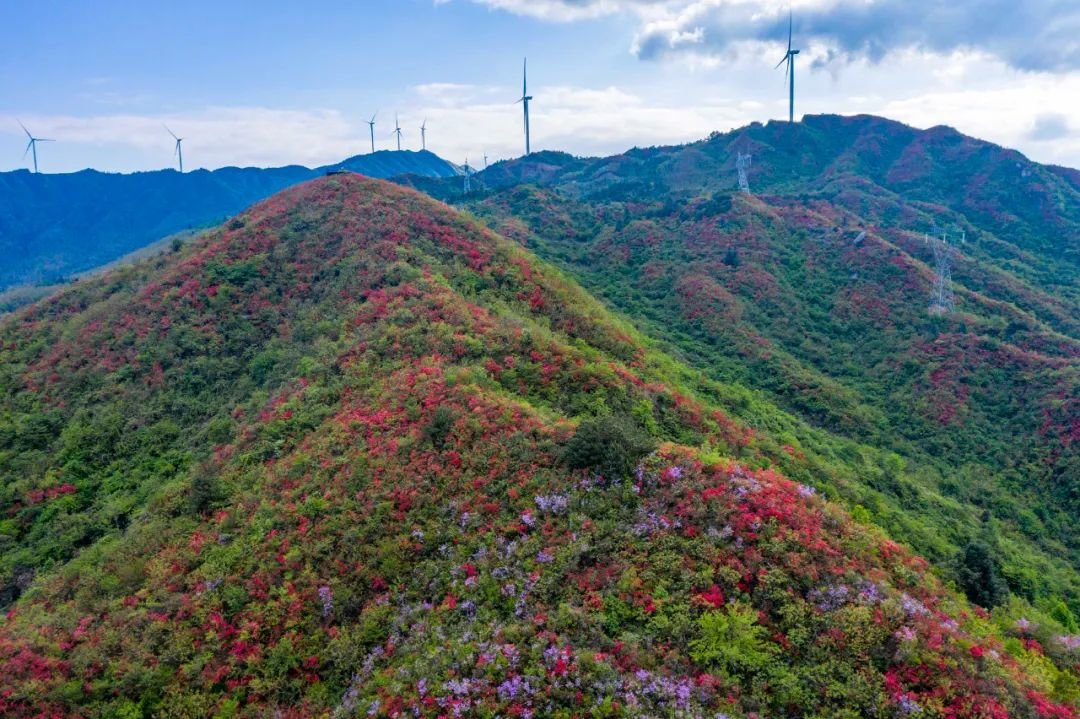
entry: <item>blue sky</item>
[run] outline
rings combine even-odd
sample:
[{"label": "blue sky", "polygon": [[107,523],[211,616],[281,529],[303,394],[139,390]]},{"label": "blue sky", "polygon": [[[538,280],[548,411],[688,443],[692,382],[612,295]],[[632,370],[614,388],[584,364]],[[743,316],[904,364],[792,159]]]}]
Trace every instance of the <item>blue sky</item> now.
[{"label": "blue sky", "polygon": [[377,146],[390,148],[394,114],[400,113],[407,148],[419,147],[419,123],[428,119],[430,148],[452,160],[508,157],[521,153],[520,64],[529,55],[535,147],[598,155],[634,146],[689,141],[718,130],[786,116],[784,73],[772,68],[782,55],[787,11],[792,5],[799,55],[797,112],[873,112],[924,127],[941,123],[1024,151],[1035,159],[1080,167],[1080,3],[1057,0],[955,0],[947,5],[927,0],[797,0],[790,3],[741,0],[377,0],[301,3],[191,0],[173,4],[113,0],[54,2],[8,0],[0,5],[0,24],[9,31],[0,50],[0,170],[29,166],[18,118],[39,136],[56,138],[38,152],[42,172],[61,172],[90,167],[114,171],[154,170],[174,162],[164,122],[185,139],[185,166],[321,164],[369,150],[367,119],[378,110]]}]

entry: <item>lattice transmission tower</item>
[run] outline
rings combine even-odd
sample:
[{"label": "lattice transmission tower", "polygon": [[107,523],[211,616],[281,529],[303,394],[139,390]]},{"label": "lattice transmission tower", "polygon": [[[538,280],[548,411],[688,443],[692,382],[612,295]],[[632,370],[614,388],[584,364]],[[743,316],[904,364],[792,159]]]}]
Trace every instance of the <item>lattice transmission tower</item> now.
[{"label": "lattice transmission tower", "polygon": [[[935,274],[928,311],[932,314],[939,315],[955,312],[955,298],[953,290],[951,269],[956,247],[950,239],[948,231],[934,228],[932,238],[928,234],[925,239],[932,247],[935,263]],[[966,243],[966,231],[960,231],[959,243]]]},{"label": "lattice transmission tower", "polygon": [[751,153],[744,154],[740,152],[737,156],[736,166],[738,173],[738,177],[739,189],[747,194],[751,193],[748,181],[748,172],[751,165]]}]

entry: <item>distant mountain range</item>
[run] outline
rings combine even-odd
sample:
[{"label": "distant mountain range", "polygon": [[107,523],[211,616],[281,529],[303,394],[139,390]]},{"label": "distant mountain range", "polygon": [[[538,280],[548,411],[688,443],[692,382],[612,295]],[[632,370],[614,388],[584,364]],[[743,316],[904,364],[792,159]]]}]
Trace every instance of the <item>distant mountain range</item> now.
[{"label": "distant mountain range", "polygon": [[171,170],[123,174],[87,170],[66,174],[33,174],[25,170],[0,173],[0,254],[5,258],[0,267],[0,289],[18,284],[49,283],[111,261],[166,236],[187,229],[212,225],[287,187],[319,176],[334,169],[345,169],[376,178],[410,175],[432,178],[454,176],[459,168],[428,151],[382,151],[353,157],[336,164],[312,169],[296,165],[277,168],[229,167],[213,171],[199,170],[181,174]]}]

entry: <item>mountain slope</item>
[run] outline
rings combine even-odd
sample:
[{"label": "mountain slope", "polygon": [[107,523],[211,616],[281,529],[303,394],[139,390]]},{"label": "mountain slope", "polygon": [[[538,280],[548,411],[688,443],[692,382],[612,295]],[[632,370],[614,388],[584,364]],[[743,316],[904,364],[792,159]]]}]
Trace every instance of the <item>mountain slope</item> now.
[{"label": "mountain slope", "polygon": [[1048,617],[1017,627],[1006,614],[992,620],[941,585],[921,560],[769,467],[784,462],[795,472],[825,472],[725,414],[709,398],[728,392],[652,349],[557,272],[473,222],[413,192],[353,176],[334,176],[301,185],[265,202],[171,256],[117,270],[21,311],[0,323],[0,466],[5,560],[17,552],[23,565],[3,568],[21,594],[0,623],[0,706],[6,715],[157,716],[638,716],[645,715],[814,716],[1073,717],[1076,691],[1076,649]]},{"label": "mountain slope", "polygon": [[456,175],[456,167],[429,152],[380,152],[349,158],[338,165],[312,169],[298,166],[265,169],[228,167],[213,171],[197,170],[182,175],[171,170],[125,174],[108,174],[89,170],[67,174],[35,174],[25,171],[0,173],[0,250],[7,260],[0,270],[0,289],[11,285],[52,281],[108,262],[178,231],[211,225],[288,186],[319,176],[332,169],[344,168],[373,177],[385,178],[405,174],[435,177]]},{"label": "mountain slope", "polygon": [[[1080,404],[1080,298],[1076,264],[1080,231],[1080,192],[1062,168],[1043,168],[1010,151],[939,128],[920,131],[877,118],[807,117],[804,123],[756,125],[687,146],[638,150],[613,158],[577,159],[551,152],[496,166],[477,176],[478,192],[465,205],[493,227],[557,264],[684,359],[716,379],[765,390],[771,399],[834,436],[896,453],[882,477],[869,480],[887,499],[860,500],[877,523],[938,561],[981,534],[1004,538],[999,549],[1011,589],[1033,600],[1063,595],[1080,614],[1080,540],[1074,519],[1080,511]],[[935,226],[948,228],[954,238],[967,233],[952,265],[959,311],[941,318],[927,312],[934,271],[933,253],[923,236]],[[736,153],[753,153],[750,181],[755,196],[734,192]],[[424,190],[460,201],[457,185],[432,180]]]}]

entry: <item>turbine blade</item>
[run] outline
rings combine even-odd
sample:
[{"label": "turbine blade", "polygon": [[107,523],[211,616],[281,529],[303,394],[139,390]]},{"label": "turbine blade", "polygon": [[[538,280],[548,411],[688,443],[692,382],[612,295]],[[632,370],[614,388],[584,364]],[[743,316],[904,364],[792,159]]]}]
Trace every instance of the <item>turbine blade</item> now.
[{"label": "turbine blade", "polygon": [[20,120],[16,120],[20,126],[24,131],[28,138],[33,139],[33,137],[26,127],[22,124]]},{"label": "turbine blade", "polygon": [[792,13],[789,9],[789,29],[788,46],[788,50],[790,54],[792,44]]},{"label": "turbine blade", "polygon": [[34,141],[32,138],[31,140],[26,147],[24,151],[24,156],[23,154],[22,159],[26,159],[25,158],[30,151]]},{"label": "turbine blade", "polygon": [[175,138],[173,139],[179,139],[171,130],[168,126],[163,123],[163,125],[169,134]]},{"label": "turbine blade", "polygon": [[779,62],[777,64],[774,68],[774,69],[778,69],[781,65],[788,61],[789,57],[789,55],[785,55],[785,57]]}]

